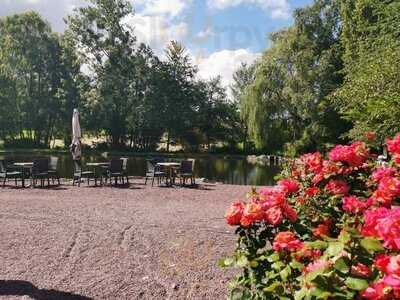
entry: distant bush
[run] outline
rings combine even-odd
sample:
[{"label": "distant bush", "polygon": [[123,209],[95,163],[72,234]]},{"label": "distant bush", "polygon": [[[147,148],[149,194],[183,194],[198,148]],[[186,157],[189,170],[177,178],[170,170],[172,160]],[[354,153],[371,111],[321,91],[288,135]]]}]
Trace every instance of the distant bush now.
[{"label": "distant bush", "polygon": [[49,147],[48,146],[42,143],[29,139],[16,139],[12,140],[8,140],[4,141],[3,147],[6,149],[8,148],[27,149],[46,149]]}]

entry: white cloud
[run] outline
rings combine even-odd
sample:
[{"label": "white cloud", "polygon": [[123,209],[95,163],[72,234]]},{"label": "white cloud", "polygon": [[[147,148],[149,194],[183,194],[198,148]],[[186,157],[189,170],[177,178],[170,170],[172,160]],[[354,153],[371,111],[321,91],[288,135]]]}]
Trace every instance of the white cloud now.
[{"label": "white cloud", "polygon": [[281,18],[285,19],[290,17],[290,8],[288,0],[207,0],[208,6],[213,9],[218,9],[220,10],[244,4],[245,5],[254,5],[259,7],[271,15],[272,18]]},{"label": "white cloud", "polygon": [[188,34],[189,30],[188,24],[184,22],[177,23],[173,23],[169,22],[168,18],[160,15],[158,16],[151,16],[140,14],[135,14],[127,17],[124,21],[125,22],[134,28],[134,32],[137,37],[139,42],[142,42],[150,46],[156,54],[160,55],[167,44],[172,40],[183,41]]},{"label": "white cloud", "polygon": [[199,69],[199,77],[203,79],[207,80],[214,77],[221,76],[222,83],[225,87],[229,87],[233,82],[233,75],[236,70],[240,67],[241,63],[245,63],[250,64],[254,62],[260,55],[259,53],[254,53],[246,49],[239,49],[237,50],[224,50],[212,53],[211,55],[205,58],[195,58],[194,61],[198,65]]},{"label": "white cloud", "polygon": [[208,26],[203,30],[199,32],[196,36],[198,39],[203,40],[207,40],[211,37],[215,36],[215,34],[216,34],[211,26]]},{"label": "white cloud", "polygon": [[143,6],[141,13],[145,15],[162,15],[167,16],[173,18],[179,15],[191,4],[192,0],[140,0],[135,2],[135,3]]}]

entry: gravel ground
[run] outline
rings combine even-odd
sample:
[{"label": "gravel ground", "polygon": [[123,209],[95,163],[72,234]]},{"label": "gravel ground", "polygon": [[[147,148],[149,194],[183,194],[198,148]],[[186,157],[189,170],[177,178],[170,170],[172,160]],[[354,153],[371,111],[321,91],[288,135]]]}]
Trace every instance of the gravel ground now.
[{"label": "gravel ground", "polygon": [[0,189],[0,299],[72,300],[87,299],[226,299],[226,285],[232,275],[232,271],[220,270],[217,264],[218,259],[231,252],[235,246],[235,237],[232,229],[225,225],[223,215],[228,205],[234,200],[244,197],[250,187],[225,185],[200,185],[197,189],[185,188],[169,188],[144,186],[142,182],[137,181],[128,188],[103,188],[62,186],[56,189],[18,189],[10,188]]}]

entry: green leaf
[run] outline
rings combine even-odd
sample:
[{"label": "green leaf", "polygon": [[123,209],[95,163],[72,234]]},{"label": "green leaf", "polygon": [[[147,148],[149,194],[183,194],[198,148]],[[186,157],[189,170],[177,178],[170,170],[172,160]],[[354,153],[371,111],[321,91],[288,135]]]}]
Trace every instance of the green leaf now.
[{"label": "green leaf", "polygon": [[279,260],[280,258],[279,254],[276,252],[274,252],[274,253],[269,256],[268,256],[267,260],[269,261],[267,262],[275,262]]},{"label": "green leaf", "polygon": [[233,265],[234,261],[234,259],[229,257],[230,258],[227,258],[219,260],[218,264],[220,268],[231,267]]},{"label": "green leaf", "polygon": [[381,243],[378,239],[372,237],[369,237],[365,238],[360,241],[360,245],[368,252],[373,254],[374,252],[383,251],[384,249]]},{"label": "green leaf", "polygon": [[281,286],[281,285],[282,284],[277,281],[274,282],[270,285],[264,288],[263,291],[266,292],[272,292],[276,290],[277,288]]},{"label": "green leaf", "polygon": [[301,290],[297,291],[296,291],[294,296],[295,300],[300,300],[304,299],[304,297],[308,294],[309,290],[307,288],[303,287]]},{"label": "green leaf", "polygon": [[356,278],[350,277],[345,280],[345,285],[351,289],[359,291],[365,290],[369,285],[367,280]]},{"label": "green leaf", "polygon": [[326,251],[325,250],[325,255],[329,257],[333,257],[338,255],[344,250],[344,246],[346,246],[341,242],[330,242],[328,247]]},{"label": "green leaf", "polygon": [[251,268],[255,268],[258,267],[259,263],[255,260],[251,260],[253,261],[250,261],[250,266]]},{"label": "green leaf", "polygon": [[295,260],[293,260],[290,264],[290,265],[293,269],[302,270],[304,268],[304,264],[301,263]]},{"label": "green leaf", "polygon": [[314,249],[318,249],[322,250],[327,248],[328,247],[328,243],[323,241],[318,240],[316,241],[311,242],[307,242],[304,244],[310,248]]},{"label": "green leaf", "polygon": [[319,268],[321,269],[318,269],[312,272],[308,273],[305,277],[305,281],[308,283],[309,283],[315,279],[316,277],[325,273],[325,269],[323,268]]},{"label": "green leaf", "polygon": [[343,230],[340,234],[338,238],[340,242],[344,243],[344,244],[348,243],[351,239],[351,236],[348,231]]},{"label": "green leaf", "polygon": [[283,262],[279,261],[276,262],[271,265],[271,269],[272,268],[278,271],[282,269],[285,265]]},{"label": "green leaf", "polygon": [[237,266],[242,267],[244,267],[248,265],[248,259],[245,255],[241,255],[237,260],[236,262]]},{"label": "green leaf", "polygon": [[345,258],[342,257],[335,262],[334,267],[337,270],[344,274],[348,273],[350,268],[349,267],[346,262]]},{"label": "green leaf", "polygon": [[282,281],[286,282],[288,277],[291,275],[291,270],[290,266],[286,266],[283,270],[280,271],[280,276],[282,280]]},{"label": "green leaf", "polygon": [[233,300],[239,300],[252,299],[252,296],[250,292],[245,290],[237,289],[235,289],[231,291],[230,299]]}]

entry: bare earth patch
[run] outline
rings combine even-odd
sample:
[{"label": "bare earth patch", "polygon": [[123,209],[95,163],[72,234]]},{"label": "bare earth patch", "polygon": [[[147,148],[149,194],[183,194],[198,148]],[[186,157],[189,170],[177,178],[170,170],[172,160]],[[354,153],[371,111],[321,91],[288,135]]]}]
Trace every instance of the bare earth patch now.
[{"label": "bare earth patch", "polygon": [[225,210],[233,200],[244,197],[249,188],[244,186],[218,185],[201,185],[198,189],[182,188],[168,188],[144,186],[142,182],[137,181],[128,188],[101,188],[64,186],[58,189],[0,189],[0,299],[77,300],[84,299],[226,299],[226,284],[232,274],[218,268],[217,263],[218,259],[233,251],[235,244],[234,230],[226,225],[223,218]]}]

